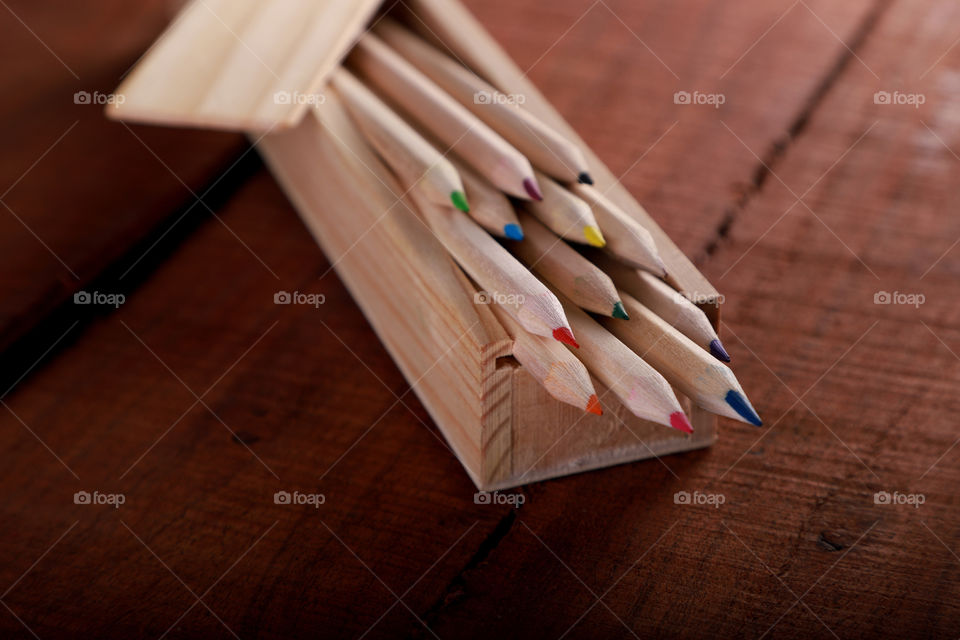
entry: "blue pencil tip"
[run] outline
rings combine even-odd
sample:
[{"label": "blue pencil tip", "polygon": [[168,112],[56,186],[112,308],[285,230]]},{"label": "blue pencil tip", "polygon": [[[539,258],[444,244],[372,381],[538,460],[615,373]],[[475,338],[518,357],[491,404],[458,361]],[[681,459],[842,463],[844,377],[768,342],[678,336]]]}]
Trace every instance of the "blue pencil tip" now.
[{"label": "blue pencil tip", "polygon": [[711,341],[709,347],[710,353],[716,358],[726,363],[730,363],[731,359],[718,338]]},{"label": "blue pencil tip", "polygon": [[505,225],[503,229],[506,237],[509,239],[517,241],[523,240],[524,236],[523,232],[519,225],[512,223],[510,223]]},{"label": "blue pencil tip", "polygon": [[747,399],[739,392],[731,389],[727,393],[725,397],[726,402],[747,422],[755,426],[762,426],[762,421]]}]

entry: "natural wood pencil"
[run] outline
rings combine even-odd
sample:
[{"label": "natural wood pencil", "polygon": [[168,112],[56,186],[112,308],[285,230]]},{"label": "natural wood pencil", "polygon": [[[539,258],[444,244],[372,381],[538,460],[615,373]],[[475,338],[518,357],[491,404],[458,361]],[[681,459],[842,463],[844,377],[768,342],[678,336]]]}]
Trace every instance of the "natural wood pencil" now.
[{"label": "natural wood pencil", "polygon": [[542,201],[526,203],[528,210],[544,224],[558,235],[575,242],[588,244],[595,247],[604,247],[606,243],[605,238],[589,205],[570,191],[540,172],[535,172],[542,191],[543,197]]},{"label": "natural wood pencil", "polygon": [[666,269],[657,249],[651,233],[593,186],[581,184],[571,185],[571,191],[588,204],[604,232],[607,240],[605,249],[617,258],[637,268],[647,270],[659,276],[666,276]]},{"label": "natural wood pencil", "polygon": [[440,207],[428,201],[416,192],[411,192],[411,197],[433,232],[457,262],[485,291],[477,294],[477,303],[499,304],[526,330],[537,335],[549,337],[574,347],[579,346],[556,296],[471,218],[451,208]]},{"label": "natural wood pencil", "polygon": [[620,340],[562,295],[558,294],[565,313],[581,344],[576,354],[594,376],[608,387],[620,400],[625,407],[638,417],[692,434],[693,429],[672,388],[665,378]]},{"label": "natural wood pencil", "polygon": [[343,100],[349,112],[366,139],[391,168],[405,188],[421,188],[429,199],[439,204],[451,203],[462,211],[470,211],[461,176],[451,162],[346,69],[339,67],[331,75],[331,83]]},{"label": "natural wood pencil", "polygon": [[488,126],[452,98],[382,41],[370,33],[361,38],[348,58],[348,62],[361,77],[403,110],[407,116],[416,121],[449,148],[454,150],[479,173],[504,192],[521,199],[541,199],[541,192],[528,159]]},{"label": "natural wood pencil", "polygon": [[514,341],[512,354],[528,373],[542,385],[553,398],[599,416],[603,413],[588,371],[581,361],[574,356],[572,352],[557,342],[528,332],[508,313],[498,305],[490,305],[498,320]]},{"label": "natural wood pencil", "polygon": [[440,87],[501,135],[529,159],[536,168],[557,179],[570,182],[577,181],[593,185],[584,156],[579,147],[521,106],[522,96],[509,96],[502,94],[476,74],[395,21],[386,18],[377,23],[375,31],[379,36]]},{"label": "natural wood pencil", "polygon": [[640,354],[680,391],[692,399],[696,404],[709,411],[761,427],[762,422],[747,398],[735,376],[729,368],[712,357],[700,347],[626,292],[621,291],[621,298],[630,317],[629,321],[601,319],[602,324]]},{"label": "natural wood pencil", "polygon": [[451,152],[450,160],[461,176],[470,206],[469,214],[474,220],[492,234],[514,240],[522,240],[524,236],[522,228],[519,223],[514,207],[506,196],[485,179],[477,174]]},{"label": "natural wood pencil", "polygon": [[578,306],[593,312],[617,318],[626,319],[627,315],[620,300],[619,295],[610,277],[527,213],[520,213],[519,218],[526,233],[524,241],[507,244],[508,249],[543,279],[556,288]]},{"label": "natural wood pencil", "polygon": [[661,279],[645,271],[632,268],[598,251],[591,253],[589,259],[593,261],[622,289],[633,296],[642,304],[654,312],[675,328],[706,350],[719,360],[729,363],[731,360],[706,314],[694,303]]}]

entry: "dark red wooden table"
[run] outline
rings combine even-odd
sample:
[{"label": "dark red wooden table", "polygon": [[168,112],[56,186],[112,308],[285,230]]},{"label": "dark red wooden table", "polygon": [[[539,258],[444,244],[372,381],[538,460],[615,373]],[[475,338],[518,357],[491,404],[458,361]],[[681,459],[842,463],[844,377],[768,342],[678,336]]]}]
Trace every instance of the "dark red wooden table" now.
[{"label": "dark red wooden table", "polygon": [[[758,431],[723,419],[721,440],[713,449],[525,486],[523,506],[477,504],[467,476],[266,170],[238,135],[122,125],[104,120],[99,106],[74,103],[75,92],[110,92],[171,17],[169,1],[69,3],[6,0],[0,8],[0,141],[0,343],[1,367],[0,636],[5,637],[410,637],[471,638],[724,637],[853,638],[956,637],[960,628],[960,446],[960,308],[956,294],[960,263],[960,115],[960,5],[946,0],[755,0],[662,2],[658,0],[472,0],[467,4],[725,296],[725,337],[739,378],[768,424]],[[277,290],[312,290],[327,296],[322,308],[272,304]],[[322,506],[275,504],[277,490],[324,495]],[[121,306],[74,304],[76,292],[123,294]],[[719,507],[675,504],[679,490],[723,497]],[[676,104],[680,92],[723,95],[722,106]],[[123,505],[75,504],[74,493],[85,491]]]}]

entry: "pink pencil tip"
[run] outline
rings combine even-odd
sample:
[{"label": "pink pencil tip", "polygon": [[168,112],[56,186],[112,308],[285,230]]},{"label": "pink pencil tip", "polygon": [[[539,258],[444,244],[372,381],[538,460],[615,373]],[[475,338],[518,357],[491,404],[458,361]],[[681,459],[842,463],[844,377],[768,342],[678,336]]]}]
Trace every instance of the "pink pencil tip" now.
[{"label": "pink pencil tip", "polygon": [[537,201],[542,201],[543,197],[538,185],[533,178],[526,178],[523,182],[524,189],[531,198]]},{"label": "pink pencil tip", "polygon": [[571,330],[565,327],[556,328],[552,333],[553,337],[558,341],[571,346],[575,348],[579,348],[579,344],[575,340]]},{"label": "pink pencil tip", "polygon": [[670,423],[673,428],[689,434],[693,434],[693,428],[685,414],[679,411],[671,414],[670,417]]}]

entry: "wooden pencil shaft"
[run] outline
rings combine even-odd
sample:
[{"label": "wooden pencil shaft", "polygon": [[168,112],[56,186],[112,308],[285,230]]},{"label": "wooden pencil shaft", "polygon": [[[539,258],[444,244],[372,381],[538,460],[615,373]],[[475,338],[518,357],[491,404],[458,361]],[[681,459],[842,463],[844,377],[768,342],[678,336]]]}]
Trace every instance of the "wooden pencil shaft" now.
[{"label": "wooden pencil shaft", "polygon": [[464,186],[457,170],[447,159],[357,79],[343,68],[338,68],[331,76],[332,86],[339,92],[358,127],[370,143],[387,163],[407,189],[415,187],[421,188],[432,201],[441,204],[451,203],[452,194],[464,192]]},{"label": "wooden pencil shaft", "polygon": [[525,203],[524,207],[557,235],[575,242],[589,244],[593,246],[602,246],[602,242],[593,239],[592,233],[596,233],[602,241],[603,237],[600,233],[596,218],[587,203],[542,173],[535,172],[544,200]]},{"label": "wooden pencil shaft", "polygon": [[600,320],[604,326],[640,354],[676,388],[703,408],[714,413],[743,421],[742,417],[731,407],[727,400],[728,393],[733,391],[746,398],[732,371],[627,293],[621,290],[621,299],[630,317],[629,321]]},{"label": "wooden pencil shaft", "polygon": [[647,270],[662,276],[666,274],[665,266],[659,255],[652,234],[594,187],[587,185],[577,184],[570,187],[572,192],[585,201],[595,216],[607,240],[606,250],[615,257],[637,268]]},{"label": "wooden pencil shaft", "polygon": [[561,292],[579,307],[607,316],[612,315],[619,300],[618,294],[612,281],[606,274],[573,249],[529,214],[521,213],[519,219],[525,232],[524,241],[507,244],[509,249],[541,277]]},{"label": "wooden pencil shaft", "polygon": [[662,375],[614,335],[560,294],[558,297],[581,346],[574,353],[586,366],[589,372],[608,387],[635,416],[671,427],[671,414],[683,411],[674,392]]},{"label": "wooden pencil shaft", "polygon": [[512,353],[519,363],[556,399],[581,409],[587,409],[596,393],[588,372],[582,362],[559,342],[529,333],[507,312],[498,305],[491,305],[494,314],[514,340]]},{"label": "wooden pencil shaft", "polygon": [[608,274],[617,286],[633,296],[639,302],[658,315],[668,323],[703,348],[709,351],[711,342],[720,338],[704,312],[686,297],[661,279],[648,272],[635,269],[616,260],[601,251],[590,252],[589,259],[594,261],[604,272]]},{"label": "wooden pencil shaft", "polygon": [[376,25],[376,33],[428,77],[527,156],[536,168],[559,180],[574,182],[589,171],[580,148],[521,106],[523,96],[508,96],[499,92],[495,88],[466,67],[389,18],[385,18]]},{"label": "wooden pencil shaft", "polygon": [[524,180],[535,180],[528,159],[489,127],[452,98],[382,41],[368,33],[358,43],[347,60],[364,79],[401,108],[405,115],[413,119],[439,139],[446,147],[454,150],[479,173],[504,192],[519,198],[530,198],[524,184]]},{"label": "wooden pencil shaft", "polygon": [[410,193],[432,230],[458,263],[485,291],[477,295],[477,303],[499,304],[519,322],[526,330],[538,335],[552,337],[558,328],[569,328],[561,306],[555,296],[532,274],[468,216],[452,209],[446,210],[421,200],[416,193]]},{"label": "wooden pencil shaft", "polygon": [[452,152],[449,159],[460,175],[470,207],[469,213],[472,218],[489,232],[499,237],[506,237],[506,230],[509,225],[516,225],[519,229],[519,223],[515,209],[505,195],[457,157]]}]

